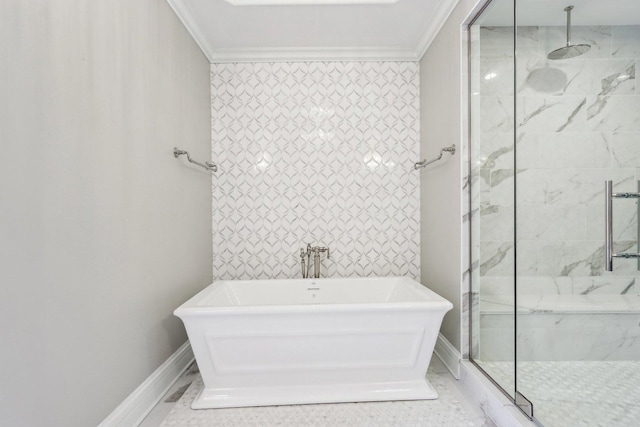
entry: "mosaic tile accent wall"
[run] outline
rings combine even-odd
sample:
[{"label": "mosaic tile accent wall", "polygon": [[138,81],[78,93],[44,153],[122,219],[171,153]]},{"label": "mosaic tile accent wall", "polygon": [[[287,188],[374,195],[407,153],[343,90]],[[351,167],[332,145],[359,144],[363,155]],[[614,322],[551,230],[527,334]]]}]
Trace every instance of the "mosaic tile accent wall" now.
[{"label": "mosaic tile accent wall", "polygon": [[211,69],[212,125],[212,159],[220,166],[213,178],[213,274],[218,279],[256,279],[301,277],[299,250],[308,243],[331,247],[331,258],[322,260],[322,277],[401,275],[419,279],[419,173],[412,168],[419,156],[419,64],[410,62],[314,62],[310,63],[266,63],[212,64]]}]

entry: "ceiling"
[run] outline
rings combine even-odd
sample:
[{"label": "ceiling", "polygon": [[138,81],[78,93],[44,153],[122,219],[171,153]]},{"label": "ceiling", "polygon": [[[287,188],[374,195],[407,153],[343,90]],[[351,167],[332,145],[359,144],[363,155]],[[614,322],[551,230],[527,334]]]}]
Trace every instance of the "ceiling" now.
[{"label": "ceiling", "polygon": [[379,60],[418,61],[421,57],[459,0],[167,0],[199,45],[211,63],[230,62],[283,61],[338,60]]}]

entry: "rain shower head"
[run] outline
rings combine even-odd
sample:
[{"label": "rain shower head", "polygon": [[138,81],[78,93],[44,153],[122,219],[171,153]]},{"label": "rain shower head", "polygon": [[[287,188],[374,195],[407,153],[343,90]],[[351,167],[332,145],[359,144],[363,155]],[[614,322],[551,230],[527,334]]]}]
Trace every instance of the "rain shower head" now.
[{"label": "rain shower head", "polygon": [[571,12],[574,6],[567,6],[564,10],[567,14],[567,29],[566,27],[567,40],[566,45],[551,52],[546,57],[551,60],[570,59],[586,53],[590,50],[591,46],[588,44],[571,44]]},{"label": "rain shower head", "polygon": [[591,46],[587,44],[568,44],[565,46],[557,49],[549,53],[547,56],[548,59],[553,60],[570,59],[582,55],[586,53],[590,50]]}]

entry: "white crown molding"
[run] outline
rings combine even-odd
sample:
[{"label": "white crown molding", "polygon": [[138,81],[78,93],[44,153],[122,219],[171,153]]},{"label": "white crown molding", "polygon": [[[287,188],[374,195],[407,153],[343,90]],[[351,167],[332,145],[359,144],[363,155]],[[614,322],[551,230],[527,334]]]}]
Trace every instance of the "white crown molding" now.
[{"label": "white crown molding", "polygon": [[235,6],[266,6],[289,5],[299,5],[303,6],[310,5],[337,5],[372,4],[384,4],[397,3],[398,0],[225,0],[226,2]]},{"label": "white crown molding", "polygon": [[418,44],[415,52],[418,59],[420,61],[435,38],[457,5],[460,0],[443,0],[438,7],[425,27],[422,32],[423,35]]},{"label": "white crown molding", "polygon": [[185,5],[188,3],[180,0],[167,0],[168,3],[192,37],[211,64],[212,60],[213,49],[209,42],[194,18],[193,12]]},{"label": "white crown molding", "polygon": [[[298,62],[329,61],[405,61],[416,62],[420,60],[460,0],[442,0],[422,31],[423,35],[415,48],[411,48],[355,47],[325,48],[320,47],[308,48],[260,48],[214,49],[209,42],[194,17],[193,11],[187,6],[188,2],[181,0],[166,0],[169,4],[198,45],[210,63],[257,62]],[[300,0],[279,0],[284,4]],[[276,5],[278,0],[265,0]],[[257,4],[262,0],[246,0]],[[231,3],[238,0],[227,0]]]},{"label": "white crown molding", "polygon": [[115,427],[138,426],[153,409],[171,387],[180,377],[191,364],[194,360],[194,355],[188,340],[156,370],[98,425],[98,427]]},{"label": "white crown molding", "polygon": [[239,49],[215,50],[209,58],[211,63],[265,62],[306,62],[323,61],[327,62],[334,61],[382,61],[415,62],[419,60],[413,49],[362,48],[287,48]]}]

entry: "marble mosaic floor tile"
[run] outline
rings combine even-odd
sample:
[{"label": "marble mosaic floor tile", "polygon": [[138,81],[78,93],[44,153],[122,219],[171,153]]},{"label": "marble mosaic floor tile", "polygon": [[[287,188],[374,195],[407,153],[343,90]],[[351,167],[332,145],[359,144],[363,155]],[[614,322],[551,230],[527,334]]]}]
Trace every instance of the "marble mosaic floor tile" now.
[{"label": "marble mosaic floor tile", "polygon": [[246,426],[422,426],[445,427],[453,426],[488,427],[494,424],[486,420],[482,413],[463,397],[454,380],[438,360],[431,364],[427,376],[440,395],[438,400],[323,404],[199,410],[191,410],[190,405],[202,384],[201,377],[197,377],[174,406],[160,425],[161,427]]},{"label": "marble mosaic floor tile", "polygon": [[193,362],[171,388],[165,394],[160,401],[151,412],[138,427],[158,427],[180,399],[196,379],[199,378],[199,369],[195,362]]},{"label": "marble mosaic floor tile", "polygon": [[[520,392],[534,403],[534,416],[546,427],[584,426],[623,427],[637,426],[640,419],[640,361],[578,361],[562,362],[545,361],[541,362],[520,362],[518,366],[518,382]],[[500,384],[509,389],[513,389],[513,362],[480,362],[481,366],[494,375]]]}]

